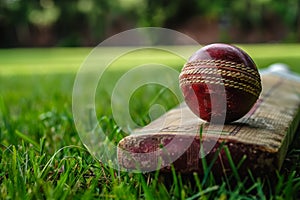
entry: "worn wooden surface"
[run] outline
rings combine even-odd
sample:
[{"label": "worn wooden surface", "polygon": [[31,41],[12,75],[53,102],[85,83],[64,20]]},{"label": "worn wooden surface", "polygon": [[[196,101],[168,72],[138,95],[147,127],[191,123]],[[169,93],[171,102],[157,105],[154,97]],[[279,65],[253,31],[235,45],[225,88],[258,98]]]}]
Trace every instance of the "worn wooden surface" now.
[{"label": "worn wooden surface", "polygon": [[248,173],[249,168],[253,174],[261,175],[268,174],[280,169],[290,144],[300,121],[300,82],[282,76],[271,74],[262,75],[262,81],[263,91],[258,101],[249,113],[239,120],[228,125],[212,125],[201,120],[192,113],[184,103],[177,108],[171,110],[161,117],[143,128],[135,131],[135,134],[129,136],[120,141],[118,148],[118,160],[121,168],[131,170],[152,171],[158,169],[164,172],[171,172],[170,164],[172,163],[176,170],[183,173],[203,172],[202,161],[200,160],[204,157],[208,163],[214,162],[212,169],[215,174],[231,173],[231,168],[228,155],[224,149],[227,148],[230,152],[232,158],[236,166],[242,159],[243,161],[239,168],[241,173]]}]

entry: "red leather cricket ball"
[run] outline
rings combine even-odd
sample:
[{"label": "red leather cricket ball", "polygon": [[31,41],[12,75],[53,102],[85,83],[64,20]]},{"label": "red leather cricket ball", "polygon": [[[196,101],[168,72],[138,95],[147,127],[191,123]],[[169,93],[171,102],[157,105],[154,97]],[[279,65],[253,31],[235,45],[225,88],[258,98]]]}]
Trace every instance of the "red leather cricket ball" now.
[{"label": "red leather cricket ball", "polygon": [[259,97],[262,89],[260,75],[254,62],[249,55],[239,48],[226,44],[211,44],[203,47],[193,54],[183,68],[179,76],[180,86],[187,104],[192,111],[202,119],[209,122],[220,123],[229,123],[239,119],[249,112]]}]

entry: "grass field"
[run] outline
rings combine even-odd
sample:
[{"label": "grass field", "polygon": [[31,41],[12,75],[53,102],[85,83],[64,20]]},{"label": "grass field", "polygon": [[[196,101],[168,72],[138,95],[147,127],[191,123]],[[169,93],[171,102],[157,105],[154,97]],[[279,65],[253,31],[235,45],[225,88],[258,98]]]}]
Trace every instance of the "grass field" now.
[{"label": "grass field", "polygon": [[[163,177],[158,172],[150,174],[139,174],[119,172],[102,164],[92,157],[81,142],[74,125],[72,113],[72,89],[75,76],[81,64],[92,49],[88,48],[50,48],[46,49],[0,49],[0,199],[128,199],[270,199],[288,199],[299,198],[300,184],[300,136],[296,137],[294,146],[290,149],[282,171],[278,172],[277,182],[272,182],[258,178],[253,178],[247,185],[242,181],[235,184],[230,184],[237,181],[236,177],[226,177],[223,182],[216,182],[213,177],[205,182],[195,174],[188,178],[174,172],[170,177],[165,177],[168,181],[162,181]],[[300,73],[300,44],[287,44],[285,45],[238,45],[249,53],[259,67],[263,68],[275,62],[284,62],[291,66],[292,70]],[[120,59],[114,63],[115,69],[108,72],[107,87],[111,88],[120,75],[132,66],[145,62],[158,62],[174,67],[177,71],[181,68],[184,61],[171,55],[163,54],[158,51],[148,51],[138,55],[134,54]],[[134,95],[139,101],[133,108],[132,117],[141,125],[149,124],[148,103],[154,100],[169,109],[180,103],[168,92],[159,87],[154,89],[150,88],[151,95],[145,98],[144,92],[148,89],[143,87]],[[97,114],[105,131],[109,134],[120,134],[111,114],[108,98],[100,90],[96,97],[97,105]],[[162,90],[160,99],[156,94]],[[210,174],[209,170],[204,173]]]}]

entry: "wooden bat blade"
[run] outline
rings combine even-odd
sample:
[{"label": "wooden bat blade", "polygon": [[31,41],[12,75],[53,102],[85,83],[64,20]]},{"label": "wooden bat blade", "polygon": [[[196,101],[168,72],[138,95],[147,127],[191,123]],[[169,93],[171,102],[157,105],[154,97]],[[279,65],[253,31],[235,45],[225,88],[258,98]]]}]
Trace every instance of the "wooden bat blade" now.
[{"label": "wooden bat blade", "polygon": [[[277,74],[267,73],[262,76],[262,82],[263,90],[259,99],[255,105],[246,116],[235,122],[227,125],[211,125],[201,120],[191,112],[187,106],[183,103],[180,107],[171,110],[161,117],[147,126],[139,130],[134,134],[124,138],[118,145],[118,159],[120,167],[130,170],[152,171],[158,169],[164,172],[171,172],[170,166],[172,163],[176,171],[183,173],[203,172],[203,168],[201,160],[201,149],[206,154],[205,158],[208,163],[214,162],[213,171],[217,174],[221,174],[230,170],[230,159],[236,164],[244,159],[243,163],[240,167],[240,171],[246,173],[250,169],[255,175],[262,175],[270,173],[280,169],[287,152],[288,148],[292,141],[300,120],[300,82]],[[229,158],[224,149],[230,150],[231,158]],[[202,134],[198,134],[201,128]],[[218,154],[216,160],[215,157],[216,152]],[[221,145],[226,148],[220,149]]]}]

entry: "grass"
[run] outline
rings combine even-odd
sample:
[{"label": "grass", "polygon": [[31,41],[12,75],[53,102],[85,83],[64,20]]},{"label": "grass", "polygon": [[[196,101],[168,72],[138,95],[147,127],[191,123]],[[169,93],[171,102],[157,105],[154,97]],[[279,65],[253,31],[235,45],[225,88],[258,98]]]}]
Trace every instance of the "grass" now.
[{"label": "grass", "polygon": [[[282,170],[278,174],[276,183],[249,176],[250,183],[246,184],[238,175],[238,164],[230,162],[234,172],[233,176],[225,177],[222,182],[216,181],[210,171],[211,163],[206,163],[205,179],[195,174],[188,177],[179,174],[174,171],[169,175],[161,175],[159,171],[149,174],[140,174],[121,172],[106,166],[94,159],[81,142],[74,125],[72,113],[72,92],[73,82],[78,68],[91,49],[87,48],[75,48],[65,49],[55,48],[53,49],[16,49],[0,50],[0,199],[147,199],[282,199],[288,199],[299,198],[300,182],[300,140],[298,135],[293,145],[289,151]],[[290,65],[293,70],[300,73],[300,45],[288,44],[290,45],[239,45],[251,55],[261,69],[274,62],[284,62]],[[160,87],[144,87],[139,89],[132,97],[131,114],[138,124],[144,125],[150,122],[151,118],[148,113],[149,102],[153,104],[162,104],[167,110],[179,103],[170,92]],[[183,60],[158,52],[150,50],[139,55],[133,54],[117,61],[113,64],[117,70],[108,71],[108,88],[132,65],[146,62],[161,62],[169,65],[179,70],[183,64]],[[108,96],[103,96],[103,91],[99,91],[97,97],[97,114],[102,127],[107,134],[121,134],[118,130],[110,110]],[[230,153],[224,146],[226,154],[230,157]],[[156,96],[160,92],[161,98]]]}]

